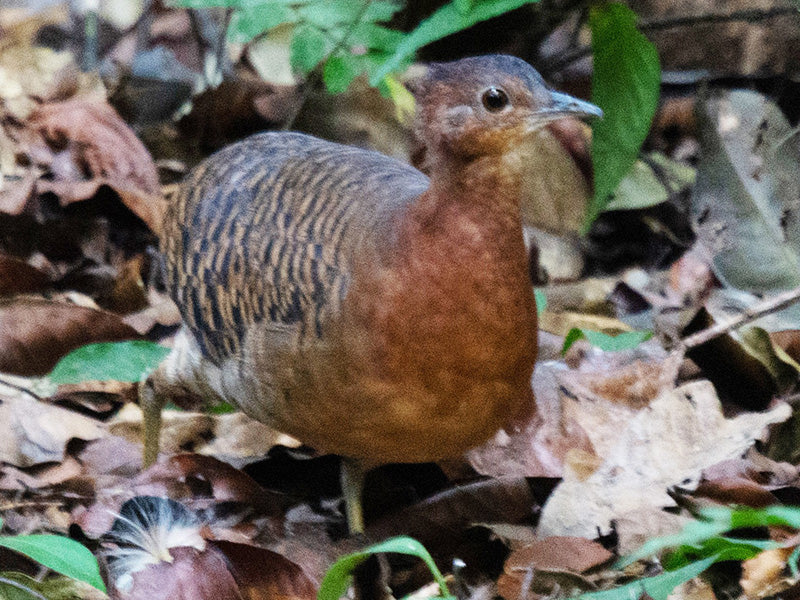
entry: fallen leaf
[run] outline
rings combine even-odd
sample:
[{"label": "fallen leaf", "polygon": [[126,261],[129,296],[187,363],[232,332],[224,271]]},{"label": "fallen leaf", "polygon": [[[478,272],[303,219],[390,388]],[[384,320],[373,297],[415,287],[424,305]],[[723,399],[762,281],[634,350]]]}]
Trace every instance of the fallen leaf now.
[{"label": "fallen leaf", "polygon": [[605,451],[597,453],[604,459],[602,465],[589,477],[582,480],[569,470],[565,472],[563,481],[552,494],[543,508],[539,526],[540,536],[566,535],[591,538],[611,532],[611,522],[640,509],[674,506],[674,500],[666,493],[670,487],[678,485],[685,489],[693,489],[699,482],[703,469],[723,460],[740,457],[754,442],[766,426],[786,420],[792,412],[787,404],[780,404],[768,412],[743,414],[732,419],[725,419],[713,387],[708,381],[697,381],[663,393],[647,407],[640,411],[618,430]]},{"label": "fallen leaf", "polygon": [[382,539],[398,534],[409,535],[422,542],[434,554],[447,551],[447,546],[458,542],[452,532],[460,531],[474,522],[520,523],[530,520],[535,503],[528,483],[524,478],[506,477],[477,482],[444,491],[369,525],[366,533],[372,539]]},{"label": "fallen leaf", "polygon": [[742,575],[739,581],[746,598],[751,599],[774,597],[790,587],[795,582],[786,574],[787,560],[795,548],[789,548],[768,549],[753,558],[742,562]]},{"label": "fallen leaf", "polygon": [[52,179],[40,179],[37,183],[38,192],[51,192],[57,195],[63,206],[92,197],[101,185],[107,185],[118,193],[122,202],[154,232],[158,233],[164,207],[160,191],[157,170],[149,153],[133,132],[104,100],[76,98],[63,102],[43,104],[33,111],[26,125],[42,138],[38,148],[29,151],[39,155],[38,163],[49,170]]},{"label": "fallen leaf", "polygon": [[582,538],[572,537],[549,537],[517,549],[506,560],[503,573],[498,580],[498,591],[507,600],[523,600],[535,596],[558,592],[569,594],[574,590],[594,589],[593,585],[570,575],[579,575],[610,560],[614,555],[596,542]]},{"label": "fallen leaf", "polygon": [[[248,417],[240,412],[217,415],[177,410],[164,410],[162,417],[163,422],[161,430],[160,444],[161,452],[167,455],[185,451],[190,448],[199,454],[219,456],[231,460],[265,456],[274,446],[298,447],[300,443],[295,439]],[[140,442],[142,438],[142,413],[138,406],[129,403],[108,424],[110,432],[134,442]]]},{"label": "fallen leaf", "polygon": [[710,480],[705,480],[700,483],[694,492],[693,496],[707,498],[723,504],[745,506],[756,508],[761,508],[779,503],[778,499],[762,485],[750,479],[742,477],[720,477]]},{"label": "fallen leaf", "polygon": [[47,287],[50,282],[50,277],[43,271],[18,258],[5,254],[0,254],[0,296],[8,296],[41,291]]},{"label": "fallen leaf", "polygon": [[61,357],[78,347],[95,342],[106,342],[140,338],[139,334],[113,313],[63,303],[31,298],[0,301],[0,372],[12,373],[25,376],[44,375],[52,369]]},{"label": "fallen leaf", "polygon": [[317,587],[297,564],[274,552],[250,545],[221,541],[212,542],[224,555],[238,584],[247,600],[315,600]]},{"label": "fallen leaf", "polygon": [[35,399],[24,393],[15,393],[4,393],[0,405],[0,461],[23,467],[54,461],[59,462],[64,460],[67,442],[72,439],[93,440],[106,435],[98,422],[82,415]]},{"label": "fallen leaf", "polygon": [[561,361],[546,361],[537,365],[532,382],[537,408],[536,414],[527,422],[514,429],[502,430],[484,444],[467,452],[466,457],[471,466],[480,474],[491,476],[561,477],[563,470],[563,465],[569,452],[578,448],[592,454],[594,450],[587,432],[575,420],[564,417],[560,387],[561,377],[569,371]]},{"label": "fallen leaf", "polygon": [[607,562],[612,558],[613,554],[597,542],[583,538],[575,537],[549,537],[523,547],[513,552],[506,562],[506,570],[531,567],[543,570],[564,570],[581,573]]},{"label": "fallen leaf", "polygon": [[796,199],[800,194],[800,182],[796,175],[796,166],[800,160],[800,148],[789,124],[779,108],[764,96],[753,90],[718,91],[702,101],[699,110],[702,143],[704,148],[692,197],[692,212],[699,238],[707,248],[714,249],[713,266],[716,276],[725,284],[742,290],[758,292],[789,289],[800,285],[800,230],[797,226],[799,215]]}]

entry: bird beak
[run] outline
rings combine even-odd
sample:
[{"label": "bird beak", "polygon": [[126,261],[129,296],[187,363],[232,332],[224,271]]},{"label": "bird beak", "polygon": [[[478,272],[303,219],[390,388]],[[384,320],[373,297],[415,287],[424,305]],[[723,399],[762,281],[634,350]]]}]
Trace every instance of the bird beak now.
[{"label": "bird beak", "polygon": [[552,105],[537,112],[537,116],[543,117],[548,120],[554,120],[558,118],[567,117],[590,118],[592,117],[603,118],[603,112],[600,108],[589,102],[584,101],[563,93],[551,91]]}]

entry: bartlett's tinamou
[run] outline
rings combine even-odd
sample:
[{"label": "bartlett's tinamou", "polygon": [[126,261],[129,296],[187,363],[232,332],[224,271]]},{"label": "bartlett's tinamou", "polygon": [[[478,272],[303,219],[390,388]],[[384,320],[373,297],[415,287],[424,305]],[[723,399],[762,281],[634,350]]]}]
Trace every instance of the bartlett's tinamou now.
[{"label": "bartlett's tinamou", "polygon": [[548,89],[539,74],[523,60],[494,54],[430,66],[425,76],[412,84],[417,104],[415,135],[424,144],[427,175],[408,165],[378,153],[287,132],[260,133],[222,150],[191,171],[166,213],[162,241],[168,290],[180,309],[185,323],[169,356],[140,389],[145,418],[146,464],[156,460],[161,408],[170,395],[191,393],[232,402],[252,417],[321,450],[345,456],[343,478],[350,530],[361,531],[361,469],[389,462],[423,462],[453,456],[484,441],[533,400],[530,381],[537,352],[537,318],[520,218],[521,177],[526,166],[519,149],[523,141],[549,122],[563,117],[600,115],[595,106]]}]

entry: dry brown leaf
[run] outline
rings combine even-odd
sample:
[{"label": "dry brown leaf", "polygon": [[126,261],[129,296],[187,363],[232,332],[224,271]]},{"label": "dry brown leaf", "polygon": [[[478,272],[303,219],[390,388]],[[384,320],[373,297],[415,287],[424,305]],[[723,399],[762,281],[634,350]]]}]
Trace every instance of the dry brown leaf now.
[{"label": "dry brown leaf", "polygon": [[575,537],[548,537],[514,551],[506,561],[505,567],[506,571],[517,569],[532,568],[543,570],[563,570],[581,573],[604,563],[612,558],[613,554],[597,542],[583,538]]},{"label": "dry brown leaf", "polygon": [[272,448],[278,445],[289,447],[298,447],[302,444],[297,439],[282,433],[237,411],[237,412],[214,416],[213,429],[214,435],[212,439],[197,449],[199,454],[222,457],[231,460],[265,456]]},{"label": "dry brown leaf", "polygon": [[757,508],[761,508],[779,503],[777,498],[762,485],[744,477],[724,477],[702,481],[695,491],[693,496],[708,498],[723,504],[732,504]]},{"label": "dry brown leaf", "polygon": [[514,551],[505,562],[504,572],[497,581],[498,592],[507,600],[523,600],[557,592],[568,594],[575,589],[586,589],[590,584],[572,575],[578,575],[611,559],[614,555],[597,543],[583,538],[569,537],[550,537],[525,546]]},{"label": "dry brown leaf", "polygon": [[[213,458],[194,454],[181,454],[163,460],[133,477],[127,475],[132,462],[126,459],[120,466],[118,479],[98,490],[96,503],[85,510],[77,510],[72,518],[88,536],[96,538],[106,533],[125,502],[140,495],[171,499],[192,507],[207,509],[219,504],[230,506],[239,504],[246,513],[245,519],[253,519],[253,512],[260,516],[275,517],[282,515],[290,500],[284,496],[264,489],[244,472]],[[226,519],[209,525],[226,530],[235,526],[235,513],[228,511]],[[130,457],[130,447],[124,447],[126,454]]]},{"label": "dry brown leaf", "polygon": [[117,588],[122,585],[111,581],[109,587],[109,596],[113,600],[243,600],[243,596],[222,552],[211,546],[207,546],[204,550],[183,546],[169,549],[170,561],[161,560],[131,575],[130,587],[124,586],[122,590]]},{"label": "dry brown leaf", "polygon": [[574,233],[580,231],[584,221],[586,206],[592,192],[591,168],[588,150],[589,127],[576,120],[565,119],[549,125],[530,141],[524,155],[528,165],[523,183],[523,194],[521,200],[523,223],[554,233]]},{"label": "dry brown leaf", "polygon": [[409,535],[419,540],[433,552],[458,541],[453,534],[476,522],[518,523],[528,521],[531,517],[535,502],[527,481],[523,478],[506,477],[482,481],[449,489],[369,525],[366,533],[372,539],[382,539],[395,535]]},{"label": "dry brown leaf", "polygon": [[50,278],[46,273],[22,260],[5,254],[0,254],[0,296],[9,296],[19,294],[37,292],[45,289],[50,282]]},{"label": "dry brown leaf", "polygon": [[795,361],[800,363],[800,330],[785,330],[781,331],[770,332],[770,338],[775,346],[781,349]]},{"label": "dry brown leaf", "polygon": [[79,71],[71,53],[67,52],[57,52],[49,48],[14,45],[0,50],[0,98],[5,112],[20,121],[25,120],[41,101],[65,98],[74,93],[80,85]]},{"label": "dry brown leaf", "polygon": [[118,313],[127,314],[146,309],[149,305],[145,285],[142,274],[145,272],[146,258],[143,254],[139,254],[125,261],[120,269],[110,291],[109,308]]},{"label": "dry brown leaf", "polygon": [[12,373],[25,376],[44,375],[52,369],[61,357],[76,348],[89,343],[126,340],[140,338],[139,334],[113,313],[63,303],[31,298],[21,298],[15,300],[0,302],[0,372]]},{"label": "dry brown leaf", "polygon": [[612,353],[586,348],[579,369],[571,369],[558,360],[539,363],[533,377],[533,387],[538,413],[528,422],[515,429],[508,428],[480,447],[469,451],[466,456],[473,468],[481,474],[496,476],[505,475],[558,477],[562,475],[565,462],[570,460],[573,467],[580,462],[584,477],[592,471],[597,462],[596,455],[604,456],[617,438],[621,423],[626,423],[663,390],[671,388],[675,377],[675,360],[663,360],[664,351],[655,345],[644,345],[634,351]]},{"label": "dry brown leaf", "polygon": [[316,596],[316,587],[299,566],[277,553],[253,546],[222,541],[208,541],[203,549],[185,546],[169,548],[170,561],[162,559],[132,574],[130,586],[121,591],[113,583],[108,593],[112,599],[136,600],[140,599],[157,600],[313,600]]},{"label": "dry brown leaf", "polygon": [[[301,444],[296,439],[256,421],[239,412],[217,415],[172,410],[163,412],[160,442],[161,452],[166,455],[184,452],[189,448],[200,454],[219,456],[231,460],[265,456],[276,444],[294,448]],[[108,423],[109,431],[133,442],[140,442],[142,438],[142,413],[138,406],[129,403]]]},{"label": "dry brown leaf", "polygon": [[717,600],[717,597],[711,584],[703,579],[696,577],[676,587],[669,595],[669,600]]},{"label": "dry brown leaf", "polygon": [[171,299],[166,296],[150,290],[148,295],[150,305],[146,308],[138,312],[126,315],[123,320],[141,334],[144,335],[151,331],[157,324],[166,327],[172,327],[180,324],[182,320],[179,309]]},{"label": "dry brown leaf", "polygon": [[93,440],[106,435],[98,422],[79,414],[35,399],[24,393],[15,393],[4,393],[0,405],[0,461],[21,467],[25,467],[41,463],[64,460],[67,442],[72,439]]},{"label": "dry brown leaf", "polygon": [[246,600],[314,600],[316,596],[316,586],[299,566],[277,553],[253,546],[222,541],[216,541],[211,544],[218,548],[225,556]]},{"label": "dry brown leaf", "polygon": [[748,599],[754,599],[777,595],[789,587],[792,583],[786,573],[786,562],[794,549],[790,547],[767,550],[742,563],[742,576],[740,582],[743,591]]},{"label": "dry brown leaf", "polygon": [[159,231],[163,206],[156,167],[149,153],[133,132],[107,102],[93,99],[77,98],[66,101],[42,105],[32,112],[27,122],[29,129],[42,138],[37,147],[33,141],[30,151],[38,157],[37,163],[48,168],[52,176],[51,180],[40,179],[37,183],[38,192],[55,192],[63,206],[92,197],[100,185],[107,185],[116,191],[125,205],[155,232]]},{"label": "dry brown leaf", "polygon": [[564,480],[554,491],[543,509],[538,532],[541,536],[570,535],[591,538],[610,531],[610,523],[641,509],[674,506],[674,501],[667,493],[668,488],[678,485],[689,490],[698,484],[703,469],[724,460],[742,456],[768,425],[786,420],[792,414],[788,405],[781,403],[770,411],[762,413],[748,413],[726,420],[713,387],[708,381],[697,381],[663,393],[645,409],[640,410],[614,432],[612,439],[602,444],[598,441],[594,444],[604,462],[590,477],[581,479],[571,471],[565,470]]},{"label": "dry brown leaf", "polygon": [[470,450],[466,455],[468,461],[475,470],[483,475],[495,476],[561,477],[565,458],[571,450],[579,449],[593,454],[593,448],[586,431],[575,420],[564,418],[560,389],[559,379],[566,369],[562,362],[548,361],[538,364],[532,382],[538,411],[529,421],[513,429],[502,430],[480,447]]},{"label": "dry brown leaf", "polygon": [[[21,175],[15,177],[7,176],[3,176],[0,180],[0,212],[11,215],[19,215],[24,212],[32,197],[35,189],[36,177],[32,172],[28,171]],[[0,161],[0,176],[6,168]],[[2,131],[0,131],[0,142],[2,142]]]}]

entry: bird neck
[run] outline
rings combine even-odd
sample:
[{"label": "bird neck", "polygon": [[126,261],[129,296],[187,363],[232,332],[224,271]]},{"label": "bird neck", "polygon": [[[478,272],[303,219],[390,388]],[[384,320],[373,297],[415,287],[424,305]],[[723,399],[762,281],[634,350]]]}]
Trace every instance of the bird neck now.
[{"label": "bird neck", "polygon": [[454,157],[439,158],[432,164],[429,190],[419,198],[412,210],[413,222],[423,231],[437,230],[446,235],[458,237],[460,228],[485,233],[477,243],[484,244],[511,241],[517,246],[522,240],[522,230],[520,204],[523,160],[517,153],[483,156],[473,159]]}]

